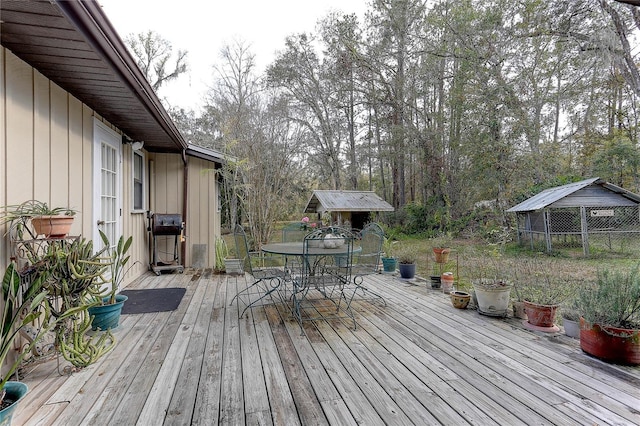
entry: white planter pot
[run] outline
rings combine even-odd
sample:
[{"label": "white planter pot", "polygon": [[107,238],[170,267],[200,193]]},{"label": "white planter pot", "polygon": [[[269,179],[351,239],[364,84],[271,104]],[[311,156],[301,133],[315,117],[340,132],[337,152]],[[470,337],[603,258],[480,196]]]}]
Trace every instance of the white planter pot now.
[{"label": "white planter pot", "polygon": [[563,325],[565,332],[566,335],[573,338],[579,338],[580,336],[580,325],[578,321],[574,321],[563,317]]},{"label": "white planter pot", "polygon": [[506,317],[508,313],[510,302],[510,293],[513,286],[508,284],[501,286],[487,286],[474,283],[474,288],[477,301],[477,306],[478,312],[484,315],[500,317]]},{"label": "white planter pot", "polygon": [[321,239],[308,239],[310,240],[306,240],[307,246],[311,248],[318,248],[322,246],[323,244],[323,240]]}]

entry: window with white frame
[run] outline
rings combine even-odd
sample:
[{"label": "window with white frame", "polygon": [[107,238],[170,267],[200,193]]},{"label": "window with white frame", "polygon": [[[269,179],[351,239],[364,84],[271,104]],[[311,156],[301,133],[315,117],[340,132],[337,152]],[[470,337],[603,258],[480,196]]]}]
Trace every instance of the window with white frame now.
[{"label": "window with white frame", "polygon": [[144,175],[145,177],[144,168],[144,156],[142,152],[138,151],[133,151],[133,184],[132,188],[133,192],[133,210],[140,211],[145,209],[144,194]]}]

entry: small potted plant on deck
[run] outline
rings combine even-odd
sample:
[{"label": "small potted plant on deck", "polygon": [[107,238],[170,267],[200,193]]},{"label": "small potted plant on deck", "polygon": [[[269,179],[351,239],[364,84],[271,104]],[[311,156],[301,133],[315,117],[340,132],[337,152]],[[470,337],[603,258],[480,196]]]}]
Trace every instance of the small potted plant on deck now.
[{"label": "small potted plant on deck", "polygon": [[476,257],[471,267],[471,272],[472,276],[471,283],[473,287],[473,298],[479,313],[484,315],[498,317],[506,317],[508,314],[508,309],[510,305],[510,296],[513,285],[510,281],[512,271],[510,263],[498,253],[492,253],[489,255],[481,255]]},{"label": "small potted plant on deck", "polygon": [[417,257],[416,253],[412,250],[408,248],[404,248],[400,253],[397,258],[398,264],[398,268],[401,278],[408,279],[414,279],[416,272],[416,263]]},{"label": "small potted plant on deck", "polygon": [[562,270],[552,258],[532,257],[534,258],[522,258],[513,264],[514,278],[514,290],[518,300],[522,301],[527,318],[523,323],[525,327],[534,329],[538,331],[555,332],[560,329],[554,324],[557,309],[572,293],[575,288],[575,283],[567,274],[557,273]]},{"label": "small potted plant on deck", "polygon": [[561,311],[562,323],[566,336],[574,338],[579,338],[580,334],[580,314],[575,297],[573,297],[563,304],[561,306]]},{"label": "small potted plant on deck", "polygon": [[[46,287],[43,276],[35,275],[26,280],[28,286],[23,282],[22,277],[35,271],[29,266],[24,274],[17,271],[16,265],[12,261],[5,271],[2,281],[2,288],[3,306],[0,319],[0,364],[5,368],[0,380],[0,425],[11,425],[11,419],[17,404],[27,393],[27,386],[23,383],[10,380],[24,359],[47,333],[53,330],[56,326],[58,321],[62,321],[78,312],[78,309],[72,309],[62,313],[56,318],[52,317],[48,301],[49,292]],[[22,346],[7,367],[5,363],[15,347],[14,343],[23,329],[30,326],[35,320],[41,324],[39,328],[26,345]]]},{"label": "small potted plant on deck", "polygon": [[636,266],[626,271],[615,271],[603,270],[598,272],[597,281],[586,285],[577,292],[576,303],[577,308],[581,315],[580,322],[580,345],[583,351],[607,362],[640,366],[640,265]]},{"label": "small potted plant on deck", "polygon": [[432,239],[432,250],[434,254],[434,261],[439,264],[444,264],[448,262],[450,252],[451,240],[452,239],[448,236],[444,234]]},{"label": "small potted plant on deck", "polygon": [[[30,267],[35,277],[42,280],[43,286],[48,292],[51,315],[56,319],[55,336],[56,345],[62,356],[76,368],[80,368],[90,365],[115,346],[115,339],[109,330],[99,335],[89,335],[85,333],[92,327],[92,319],[88,312],[88,308],[99,304],[98,298],[101,293],[101,287],[108,280],[103,276],[110,265],[110,258],[105,255],[107,247],[94,252],[93,241],[80,237],[71,242],[54,240],[49,242],[42,253],[31,254],[29,258]],[[72,310],[74,315],[65,315]]]},{"label": "small potted plant on deck", "polygon": [[109,274],[106,280],[107,287],[106,292],[101,291],[97,298],[98,304],[87,309],[92,318],[92,330],[100,330],[115,329],[119,324],[120,315],[124,304],[128,298],[126,295],[118,294],[122,282],[127,272],[133,265],[125,269],[130,257],[127,253],[132,243],[132,236],[125,240],[121,235],[115,248],[111,248],[110,243],[106,235],[101,231],[99,231],[103,244],[106,249],[108,270]]},{"label": "small potted plant on deck", "polygon": [[396,268],[397,260],[393,255],[394,245],[398,242],[393,239],[393,236],[384,237],[383,244],[383,257],[382,255],[383,271],[389,273],[395,272]]},{"label": "small potted plant on deck", "polygon": [[220,236],[216,236],[214,245],[215,245],[214,270],[217,274],[225,270],[225,260],[228,255],[228,247],[224,239]]}]

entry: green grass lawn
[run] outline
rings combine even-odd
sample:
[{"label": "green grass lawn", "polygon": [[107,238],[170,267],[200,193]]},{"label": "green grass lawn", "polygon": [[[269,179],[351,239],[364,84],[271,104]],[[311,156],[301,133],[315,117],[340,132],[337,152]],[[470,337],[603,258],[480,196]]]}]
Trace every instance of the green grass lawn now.
[{"label": "green grass lawn", "polygon": [[[408,250],[413,253],[417,259],[417,274],[427,279],[432,275],[439,275],[445,271],[451,271],[456,275],[458,288],[471,288],[471,280],[485,274],[503,274],[508,277],[512,276],[513,270],[518,268],[520,264],[536,258],[541,264],[577,281],[591,282],[595,280],[599,269],[629,269],[640,262],[638,255],[616,253],[598,249],[595,254],[585,258],[580,247],[561,247],[551,255],[533,251],[512,242],[504,245],[490,244],[481,240],[460,238],[451,240],[448,244],[452,250],[447,263],[443,265],[435,264],[432,248],[438,245],[438,240],[417,236],[401,235],[394,244],[394,255]],[[277,225],[271,242],[281,241],[281,229],[288,222],[282,222]],[[223,236],[231,252],[235,252],[235,245],[231,233]]]}]

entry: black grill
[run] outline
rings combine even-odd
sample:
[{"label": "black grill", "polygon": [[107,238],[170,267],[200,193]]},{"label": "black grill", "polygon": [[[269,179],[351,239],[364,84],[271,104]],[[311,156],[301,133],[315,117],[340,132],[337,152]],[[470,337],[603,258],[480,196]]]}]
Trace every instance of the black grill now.
[{"label": "black grill", "polygon": [[[151,236],[150,268],[158,275],[163,271],[177,271],[183,273],[184,267],[179,263],[178,240],[182,237],[183,225],[182,216],[179,214],[156,214],[148,212],[149,225],[148,230]],[[160,250],[157,237],[161,237],[162,242],[161,247],[168,249],[171,245],[170,240],[173,239],[173,253],[162,252],[166,255],[171,253],[172,259],[160,259]]]},{"label": "black grill", "polygon": [[182,230],[182,219],[181,215],[177,214],[154,214],[153,216],[152,233],[155,235],[179,235]]}]

